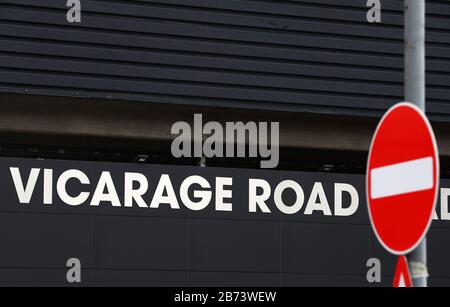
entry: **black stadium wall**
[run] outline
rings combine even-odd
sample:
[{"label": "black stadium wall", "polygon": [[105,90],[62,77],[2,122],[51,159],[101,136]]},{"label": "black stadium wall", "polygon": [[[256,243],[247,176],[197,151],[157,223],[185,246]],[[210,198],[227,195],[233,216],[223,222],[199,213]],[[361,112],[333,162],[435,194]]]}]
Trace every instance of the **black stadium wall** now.
[{"label": "black stadium wall", "polygon": [[[377,241],[370,226],[364,189],[365,180],[363,175],[257,170],[186,166],[155,165],[13,158],[0,158],[1,200],[0,219],[0,286],[197,286],[252,286],[256,287],[303,286],[391,286],[396,258],[385,251]],[[431,286],[448,286],[450,282],[449,256],[450,212],[448,207],[450,195],[450,180],[442,180],[440,198],[437,203],[436,217],[428,237]],[[300,185],[304,195],[301,208],[288,214],[276,200],[274,189],[285,180],[295,181]],[[136,197],[127,204],[130,188],[124,188],[127,174],[141,174],[147,178],[148,188],[142,195],[143,204],[138,204]],[[251,181],[267,181],[272,192],[265,202],[269,212],[263,211],[258,204],[252,209],[251,195],[261,195],[261,191],[250,189]],[[66,282],[67,259],[78,258],[81,263],[81,284]],[[374,257],[381,261],[381,283],[371,283],[366,280],[367,261]],[[204,178],[210,186],[200,188],[197,183],[182,193],[183,183],[192,176]],[[293,190],[286,190],[281,196],[286,206],[290,207],[299,200]],[[194,191],[210,193],[204,206],[189,204],[187,197],[196,203],[200,197],[193,197]],[[61,177],[75,170],[88,178],[89,183],[78,181],[79,173],[61,185]],[[164,175],[170,179],[171,185],[161,195],[158,191]],[[28,194],[21,188],[29,185],[33,168],[38,178]],[[347,185],[340,201],[336,196],[336,184]],[[223,188],[225,194],[219,187],[218,178],[231,178]],[[105,185],[101,178],[110,178],[111,185]],[[219,207],[217,197],[226,205]],[[45,175],[50,170],[53,176]]]},{"label": "black stadium wall", "polygon": [[[296,148],[290,165],[297,172],[170,165],[159,159],[153,165],[105,162],[36,159],[15,157],[0,158],[0,268],[0,285],[43,286],[77,285],[66,282],[66,260],[73,257],[81,259],[83,286],[390,286],[396,258],[383,250],[371,230],[366,210],[362,161],[356,174],[313,172],[304,167],[314,158],[309,150],[318,155],[341,133],[339,158],[348,162],[354,158],[352,150],[364,155],[374,123],[389,106],[403,100],[403,0],[382,0],[382,23],[372,25],[366,21],[367,0],[81,0],[82,23],[67,23],[65,0],[0,0],[0,105],[27,115],[31,122],[35,113],[53,123],[58,114],[69,115],[61,111],[75,101],[85,105],[77,111],[82,124],[91,120],[96,124],[76,132],[82,135],[71,146],[86,146],[84,137],[103,124],[113,137],[121,133],[114,127],[134,126],[131,119],[148,120],[143,105],[159,105],[148,121],[172,123],[178,113],[209,108],[231,109],[250,120],[259,111],[287,113],[283,127],[291,126],[290,138],[309,139],[306,148]],[[23,178],[27,178],[32,167],[53,169],[55,177],[70,168],[84,170],[94,184],[104,170],[114,175],[119,197],[123,198],[123,173],[128,170],[145,173],[153,190],[161,173],[170,173],[176,187],[188,175],[202,175],[211,182],[218,176],[233,177],[235,187],[233,205],[236,210],[229,213],[214,212],[212,203],[205,211],[128,208],[114,208],[108,203],[95,208],[86,205],[73,207],[63,204],[54,193],[53,205],[42,204],[42,176],[38,180],[30,204],[20,204],[10,176],[9,167],[20,167]],[[354,185],[360,196],[358,212],[350,217],[326,216],[319,214],[286,216],[276,211],[269,215],[247,213],[247,179],[263,177],[273,185],[288,178],[299,182],[309,194],[315,181],[321,182],[333,208],[333,184],[343,182]],[[450,122],[450,1],[427,0],[427,112],[445,144],[446,157],[450,156],[450,139],[446,136]],[[430,285],[450,285],[449,246],[450,218],[440,205],[449,203],[440,199],[437,212],[440,219],[433,224],[429,238]],[[366,262],[371,256],[382,260],[382,283],[368,284]],[[16,117],[15,121],[0,123],[2,136],[6,126],[12,140],[22,117]],[[137,125],[142,139],[146,133],[167,141],[167,130],[147,131]],[[450,188],[450,163],[444,164],[442,188]],[[125,108],[133,103],[139,105],[140,115]],[[106,122],[103,113],[115,113],[113,124]],[[76,184],[69,188],[71,194],[82,191]],[[45,132],[58,133],[57,124]],[[33,104],[48,108],[38,111],[33,109]],[[61,127],[62,137],[66,139],[67,127]],[[95,112],[87,113],[91,105],[95,105]],[[59,145],[47,140],[47,146]],[[312,116],[305,125],[305,116]]]},{"label": "black stadium wall", "polygon": [[[331,112],[372,115],[378,114],[403,97],[403,1],[384,0],[382,4],[382,23],[370,25],[366,19],[366,0],[322,0],[288,1],[232,0],[203,1],[199,0],[82,1],[82,22],[70,24],[66,21],[66,1],[42,0],[0,0],[0,90],[7,92],[139,100],[156,102],[297,111]],[[433,118],[447,120],[450,113],[449,99],[450,43],[450,3],[430,0],[427,4],[427,82],[428,112]]]}]

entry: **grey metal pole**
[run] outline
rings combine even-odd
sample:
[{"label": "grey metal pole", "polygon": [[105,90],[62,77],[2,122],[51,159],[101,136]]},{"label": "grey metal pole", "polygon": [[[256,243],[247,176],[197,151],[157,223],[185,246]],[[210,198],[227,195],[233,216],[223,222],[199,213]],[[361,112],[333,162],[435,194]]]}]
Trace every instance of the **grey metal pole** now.
[{"label": "grey metal pole", "polygon": [[423,110],[425,111],[425,0],[405,0],[405,97],[406,101],[413,103]]},{"label": "grey metal pole", "polygon": [[[405,92],[405,101],[415,104],[425,112],[425,0],[405,0]],[[427,256],[426,237],[418,247],[407,256],[413,284],[416,287],[427,287],[427,279],[428,275],[427,268]]]}]

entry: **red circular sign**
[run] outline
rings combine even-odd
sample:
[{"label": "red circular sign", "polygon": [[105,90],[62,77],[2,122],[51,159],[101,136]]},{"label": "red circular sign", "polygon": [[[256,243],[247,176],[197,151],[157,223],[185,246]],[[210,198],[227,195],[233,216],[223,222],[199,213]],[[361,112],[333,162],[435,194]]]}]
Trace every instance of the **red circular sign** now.
[{"label": "red circular sign", "polygon": [[398,255],[406,254],[416,248],[425,235],[431,223],[437,197],[439,174],[439,156],[433,131],[424,113],[417,107],[409,103],[399,103],[393,107],[384,115],[377,128],[371,144],[366,175],[366,188],[369,214],[372,226],[379,241],[389,252]]}]

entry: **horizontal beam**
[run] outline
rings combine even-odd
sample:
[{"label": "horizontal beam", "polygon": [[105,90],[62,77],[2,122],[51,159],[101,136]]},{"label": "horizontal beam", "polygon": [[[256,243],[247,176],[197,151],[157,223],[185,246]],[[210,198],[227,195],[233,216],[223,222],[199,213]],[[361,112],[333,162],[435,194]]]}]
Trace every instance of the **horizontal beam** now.
[{"label": "horizontal beam", "polygon": [[[170,141],[174,136],[170,134],[171,125],[178,121],[193,122],[193,113],[202,113],[204,122],[211,121],[225,122],[230,121],[280,121],[280,146],[288,148],[303,148],[352,151],[367,151],[378,120],[374,118],[328,115],[304,113],[275,112],[205,107],[197,107],[185,105],[171,105],[124,101],[11,94],[0,94],[0,134],[12,136],[10,142],[27,144],[31,141],[25,135],[33,135],[32,141],[41,144],[50,137],[63,137],[67,140],[60,145],[83,146],[85,138],[97,138],[102,146],[119,146],[121,140],[126,140],[127,149],[141,150],[152,141]],[[450,123],[433,123],[437,137],[441,156],[450,156],[450,135],[445,131],[449,131]]]}]

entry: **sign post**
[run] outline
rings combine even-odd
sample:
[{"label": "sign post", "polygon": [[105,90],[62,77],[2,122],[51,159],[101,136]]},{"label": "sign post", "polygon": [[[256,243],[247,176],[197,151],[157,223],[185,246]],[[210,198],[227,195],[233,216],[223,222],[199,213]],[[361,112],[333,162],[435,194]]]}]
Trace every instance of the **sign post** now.
[{"label": "sign post", "polygon": [[[405,100],[414,104],[425,112],[425,0],[404,0],[405,10]],[[426,244],[426,238],[423,239],[419,246],[408,255],[408,260],[412,265],[411,269],[414,287],[426,287],[427,285]]]}]

